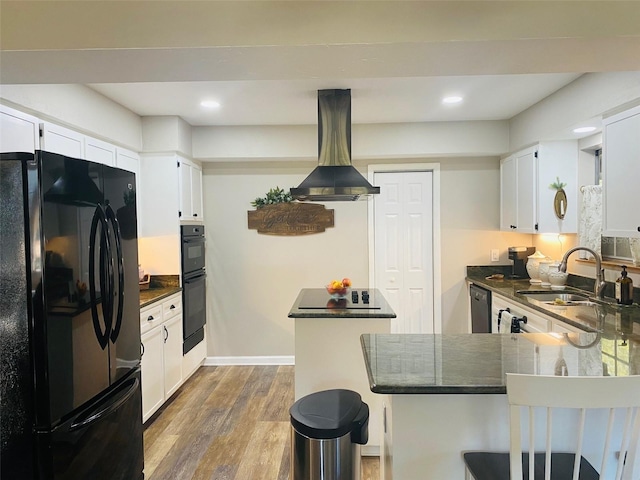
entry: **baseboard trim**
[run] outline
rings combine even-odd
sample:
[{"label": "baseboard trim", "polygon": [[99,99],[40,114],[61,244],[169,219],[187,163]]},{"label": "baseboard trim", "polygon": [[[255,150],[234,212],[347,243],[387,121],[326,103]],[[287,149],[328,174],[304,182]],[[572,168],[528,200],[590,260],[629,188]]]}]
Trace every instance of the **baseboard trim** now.
[{"label": "baseboard trim", "polygon": [[289,356],[225,356],[205,357],[204,366],[215,366],[238,365],[295,365],[295,355]]},{"label": "baseboard trim", "polygon": [[363,445],[361,448],[361,456],[370,456],[379,457],[380,455],[380,446],[378,445]]}]

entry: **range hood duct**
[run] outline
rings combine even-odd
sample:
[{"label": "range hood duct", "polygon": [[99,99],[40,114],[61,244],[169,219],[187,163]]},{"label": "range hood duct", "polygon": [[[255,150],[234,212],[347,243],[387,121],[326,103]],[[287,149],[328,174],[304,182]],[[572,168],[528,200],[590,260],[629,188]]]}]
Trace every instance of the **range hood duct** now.
[{"label": "range hood duct", "polygon": [[351,100],[350,89],[342,90],[318,90],[318,146],[319,158],[318,165],[304,181],[296,188],[290,188],[292,197],[301,201],[351,201],[356,200],[362,195],[380,194],[380,188],[372,186],[351,164]]}]

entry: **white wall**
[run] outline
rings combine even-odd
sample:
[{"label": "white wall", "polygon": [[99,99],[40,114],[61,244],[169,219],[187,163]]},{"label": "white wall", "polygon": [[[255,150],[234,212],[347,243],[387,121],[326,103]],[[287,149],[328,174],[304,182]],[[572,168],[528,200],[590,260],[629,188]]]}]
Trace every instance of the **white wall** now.
[{"label": "white wall", "polygon": [[48,120],[92,136],[129,149],[138,152],[142,150],[142,134],[141,119],[138,115],[89,88],[83,85],[2,85],[0,93],[3,102],[18,109],[34,115],[43,120]]},{"label": "white wall", "polygon": [[[507,121],[469,121],[465,122],[446,122],[379,124],[353,124],[352,129],[352,156],[354,160],[374,159],[423,158],[427,157],[454,156],[500,155],[509,151],[509,127]],[[265,160],[318,160],[317,125],[295,126],[285,125],[280,126],[198,127],[193,127],[193,154],[195,158],[211,161],[246,160],[250,161]]]},{"label": "white wall", "polygon": [[510,151],[512,152],[539,141],[569,139],[574,138],[571,130],[589,121],[598,125],[603,115],[626,104],[638,103],[640,96],[640,71],[625,72],[593,73],[586,74],[514,117],[510,121]]},{"label": "white wall", "polygon": [[192,135],[191,126],[178,116],[148,116],[142,118],[142,151],[147,152],[179,152],[188,157],[192,157]]},{"label": "white wall", "polygon": [[507,249],[511,246],[532,244],[532,236],[523,234],[499,231],[499,159],[495,158],[462,158],[441,160],[441,243],[442,329],[443,333],[465,333],[469,330],[467,325],[469,299],[465,281],[466,265],[491,265],[490,256],[491,249],[499,249],[501,260],[494,265],[510,265]]},{"label": "white wall", "polygon": [[[276,186],[287,188],[296,186],[310,171],[308,166],[293,166],[286,162],[268,164],[255,162],[242,164],[205,164],[203,179],[205,224],[207,228],[207,243],[209,356],[270,356],[293,355],[293,322],[286,316],[301,288],[320,288],[333,278],[351,277],[355,285],[366,285],[368,280],[367,219],[367,201],[349,202],[326,202],[325,207],[334,209],[335,226],[324,233],[297,237],[261,235],[247,228],[247,211],[252,209],[249,202]],[[441,165],[442,289],[443,331],[449,333],[466,331],[468,297],[464,280],[467,265],[489,265],[491,248],[499,248],[501,255],[500,264],[508,264],[507,247],[513,245],[531,244],[532,236],[499,231],[499,161],[497,157],[437,158]]]},{"label": "white wall", "polygon": [[234,166],[205,164],[203,179],[204,209],[207,243],[207,290],[208,356],[271,356],[294,355],[294,323],[287,315],[302,287],[321,288],[332,279],[349,276],[356,285],[366,285],[368,278],[367,221],[367,202],[327,202],[326,207],[334,210],[335,227],[327,229],[324,233],[302,236],[275,236],[259,234],[247,227],[247,212],[254,209],[249,203],[257,197],[262,197],[271,188],[278,186],[286,189],[298,185],[309,172],[309,167],[238,165]]}]

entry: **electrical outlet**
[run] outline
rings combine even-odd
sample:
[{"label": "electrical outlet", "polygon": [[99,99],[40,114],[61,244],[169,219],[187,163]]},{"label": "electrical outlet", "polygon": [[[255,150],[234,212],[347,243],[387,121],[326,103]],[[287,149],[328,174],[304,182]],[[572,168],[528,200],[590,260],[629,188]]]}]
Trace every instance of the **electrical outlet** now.
[{"label": "electrical outlet", "polygon": [[492,249],[491,252],[491,261],[494,262],[498,262],[499,260],[499,250],[497,249]]}]

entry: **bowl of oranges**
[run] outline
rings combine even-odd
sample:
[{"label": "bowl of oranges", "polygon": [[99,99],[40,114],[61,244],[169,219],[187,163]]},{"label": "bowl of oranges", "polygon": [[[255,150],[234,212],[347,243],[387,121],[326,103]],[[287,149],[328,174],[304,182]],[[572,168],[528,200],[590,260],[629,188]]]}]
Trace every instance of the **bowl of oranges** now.
[{"label": "bowl of oranges", "polygon": [[349,292],[351,285],[351,280],[348,278],[344,278],[341,280],[332,280],[326,287],[327,291],[333,299],[342,299],[346,298]]}]

